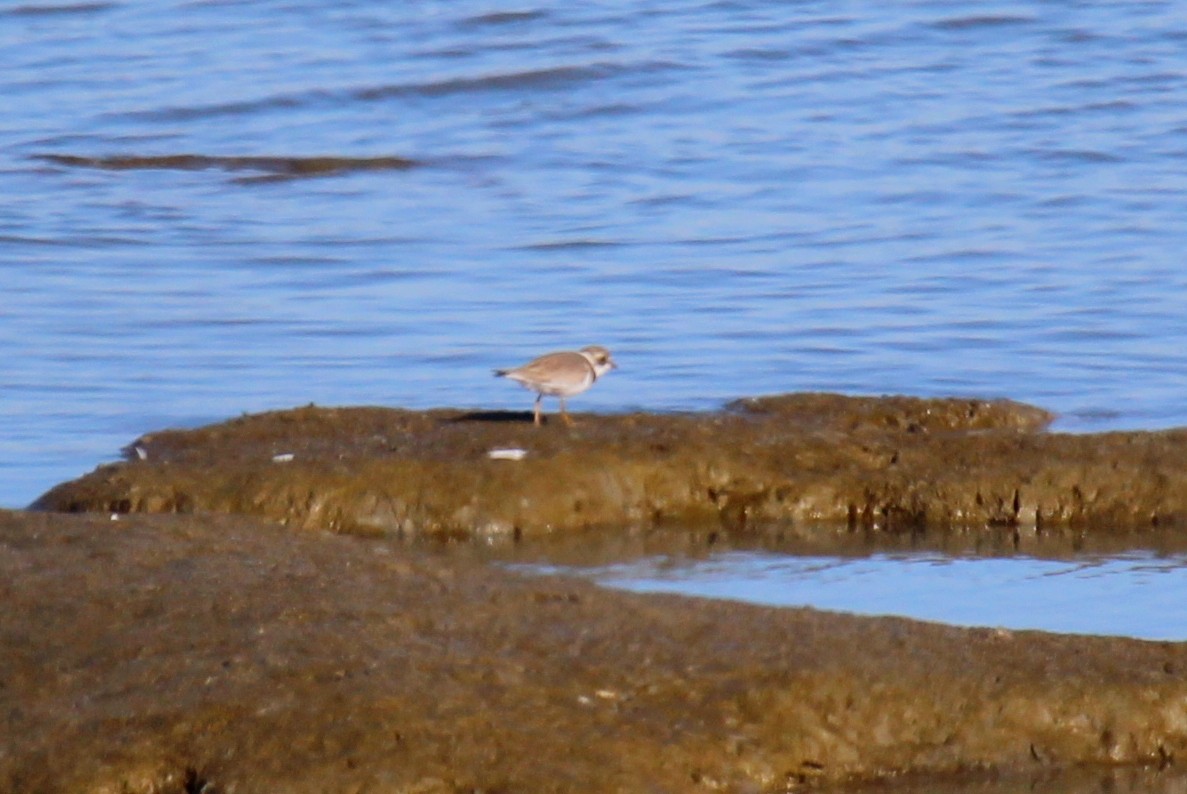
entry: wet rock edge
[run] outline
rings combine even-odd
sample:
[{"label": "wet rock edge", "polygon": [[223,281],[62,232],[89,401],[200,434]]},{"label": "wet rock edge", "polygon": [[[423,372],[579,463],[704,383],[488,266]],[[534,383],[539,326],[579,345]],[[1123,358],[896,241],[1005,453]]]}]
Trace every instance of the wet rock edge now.
[{"label": "wet rock edge", "polygon": [[1009,528],[1031,533],[1063,528],[1108,531],[1172,526],[1187,517],[1187,430],[1076,435],[1042,432],[1052,416],[1041,409],[1004,400],[868,398],[823,394],[793,394],[739,401],[722,411],[699,414],[632,414],[580,417],[578,427],[532,427],[527,414],[441,410],[416,412],[382,408],[302,408],[246,416],[209,427],[148,433],[128,446],[128,458],[52,489],[33,504],[35,509],[69,512],[211,512],[258,515],[294,527],[357,533],[532,536],[597,528],[702,526],[742,532],[772,524],[827,524],[889,532],[960,528]]}]

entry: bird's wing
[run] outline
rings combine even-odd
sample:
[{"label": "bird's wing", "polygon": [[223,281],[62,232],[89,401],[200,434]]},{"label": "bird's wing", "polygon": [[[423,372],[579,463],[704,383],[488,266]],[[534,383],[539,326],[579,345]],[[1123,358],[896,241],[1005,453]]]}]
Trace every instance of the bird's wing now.
[{"label": "bird's wing", "polygon": [[506,376],[521,382],[528,382],[544,387],[560,387],[596,375],[592,366],[584,356],[573,352],[564,351],[546,354],[522,366],[506,372]]}]

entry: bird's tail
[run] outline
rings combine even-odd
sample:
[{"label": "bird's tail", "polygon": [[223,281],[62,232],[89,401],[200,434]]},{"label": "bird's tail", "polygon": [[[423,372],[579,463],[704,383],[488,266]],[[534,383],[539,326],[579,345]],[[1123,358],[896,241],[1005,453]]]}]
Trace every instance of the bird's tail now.
[{"label": "bird's tail", "polygon": [[505,369],[494,369],[492,374],[496,377],[504,377],[508,374],[509,370]]}]

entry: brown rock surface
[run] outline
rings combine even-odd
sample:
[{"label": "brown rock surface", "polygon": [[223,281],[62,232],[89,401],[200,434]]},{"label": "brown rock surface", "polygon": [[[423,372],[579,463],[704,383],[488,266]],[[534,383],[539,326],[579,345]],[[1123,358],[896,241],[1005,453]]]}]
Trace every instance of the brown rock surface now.
[{"label": "brown rock surface", "polygon": [[[46,493],[33,507],[56,511],[149,512],[217,512],[261,515],[293,526],[365,533],[536,534],[590,527],[719,526],[735,531],[774,522],[829,523],[888,530],[988,526],[1044,530],[1055,527],[1109,529],[1163,526],[1187,516],[1187,430],[1079,435],[1040,432],[1051,417],[1040,409],[1006,401],[851,398],[819,393],[743,400],[720,412],[705,414],[583,416],[577,428],[533,427],[525,414],[310,407],[244,417],[198,430],[153,432],[131,444],[128,462],[109,465]],[[490,451],[509,448],[526,450],[523,460],[491,460]]]},{"label": "brown rock surface", "polygon": [[[1187,645],[945,627],[897,619],[876,619],[602,590],[586,582],[550,577],[529,578],[465,559],[374,539],[291,532],[248,518],[224,516],[72,516],[0,513],[0,792],[475,792],[775,792],[815,782],[859,780],[903,773],[1044,770],[1060,764],[1167,764],[1187,750]],[[1155,787],[1147,772],[1134,790]]]}]

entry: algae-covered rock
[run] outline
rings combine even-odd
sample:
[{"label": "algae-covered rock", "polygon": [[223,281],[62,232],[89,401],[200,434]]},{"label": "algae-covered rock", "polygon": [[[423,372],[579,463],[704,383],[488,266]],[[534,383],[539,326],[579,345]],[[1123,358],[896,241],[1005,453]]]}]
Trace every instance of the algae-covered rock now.
[{"label": "algae-covered rock", "polygon": [[[1016,791],[1182,791],[1152,771],[1187,753],[1187,644],[951,627],[917,622],[614,591],[571,578],[526,576],[467,558],[374,539],[288,532],[258,520],[234,516],[74,516],[0,512],[0,792],[107,792],[129,794],[356,792],[788,792],[812,784],[979,770],[1040,776]],[[1078,788],[1053,786],[1042,777],[1060,766],[1144,764],[1146,776],[1126,786],[1106,774]],[[949,778],[933,790],[954,791]]]},{"label": "algae-covered rock", "polygon": [[573,429],[556,423],[534,428],[527,414],[310,407],[247,416],[196,430],[154,432],[128,446],[128,459],[54,488],[35,502],[34,508],[59,511],[248,513],[296,526],[365,533],[536,534],[605,526],[647,527],[673,524],[745,530],[773,522],[829,523],[884,530],[961,527],[1011,527],[1041,531],[1050,527],[1136,528],[1167,524],[1187,515],[1187,431],[1074,435],[1041,432],[1052,416],[1039,408],[1011,402],[960,399],[864,398],[808,393],[741,400],[722,411],[699,414],[584,415]]}]

